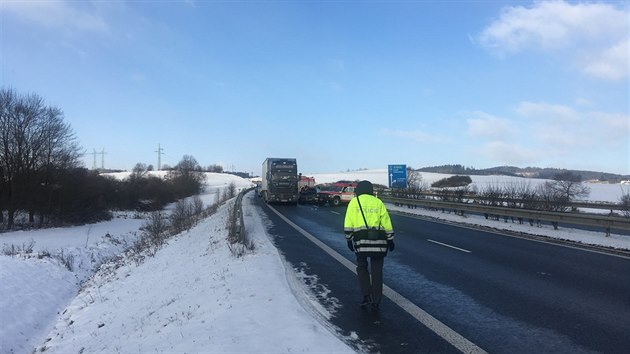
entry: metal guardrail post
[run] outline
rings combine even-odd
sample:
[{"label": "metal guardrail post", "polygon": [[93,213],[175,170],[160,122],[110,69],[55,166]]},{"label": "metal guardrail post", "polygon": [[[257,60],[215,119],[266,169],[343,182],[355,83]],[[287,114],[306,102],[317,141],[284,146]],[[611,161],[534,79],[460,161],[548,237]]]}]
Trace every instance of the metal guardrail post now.
[{"label": "metal guardrail post", "polygon": [[245,193],[246,193],[253,189],[251,188],[240,191],[234,203],[233,218],[234,225],[232,225],[235,232],[235,242],[243,243],[245,236],[244,218],[242,208],[242,200]]}]

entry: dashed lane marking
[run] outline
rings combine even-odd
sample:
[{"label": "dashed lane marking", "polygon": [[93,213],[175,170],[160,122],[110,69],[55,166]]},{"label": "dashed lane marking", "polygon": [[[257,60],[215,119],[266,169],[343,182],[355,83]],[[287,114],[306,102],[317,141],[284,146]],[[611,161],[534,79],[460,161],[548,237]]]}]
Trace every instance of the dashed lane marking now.
[{"label": "dashed lane marking", "polygon": [[[463,353],[488,353],[480,347],[470,341],[401,295],[388,286],[384,284],[383,289],[383,294],[424,325]],[[356,274],[356,265],[347,259],[330,247],[287,218],[270,205],[269,208],[282,219],[304,236],[331,256],[351,271]]]},{"label": "dashed lane marking", "polygon": [[457,247],[444,243],[437,241],[429,239],[427,239],[427,241],[443,246],[451,248],[459,251],[468,253],[472,253],[471,251]]}]

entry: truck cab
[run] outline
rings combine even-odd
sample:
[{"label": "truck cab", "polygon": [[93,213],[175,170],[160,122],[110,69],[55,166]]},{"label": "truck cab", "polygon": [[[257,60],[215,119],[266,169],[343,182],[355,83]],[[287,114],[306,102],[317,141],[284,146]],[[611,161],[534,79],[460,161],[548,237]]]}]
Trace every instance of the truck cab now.
[{"label": "truck cab", "polygon": [[266,158],[262,165],[261,184],[260,194],[264,201],[268,203],[285,203],[297,205],[298,201],[298,182],[297,163],[295,158]]}]

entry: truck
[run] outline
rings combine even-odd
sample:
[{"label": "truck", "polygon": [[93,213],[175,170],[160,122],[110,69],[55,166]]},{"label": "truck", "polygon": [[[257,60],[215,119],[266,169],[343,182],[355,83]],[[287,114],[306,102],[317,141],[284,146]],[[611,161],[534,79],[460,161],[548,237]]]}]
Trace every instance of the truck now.
[{"label": "truck", "polygon": [[301,173],[297,175],[299,176],[298,189],[301,191],[306,188],[314,188],[316,184],[315,179],[314,177],[310,177],[304,176]]},{"label": "truck", "polygon": [[261,178],[262,180],[260,194],[263,199],[266,203],[284,203],[297,205],[298,199],[298,185],[299,179],[297,171],[297,162],[295,158],[266,158],[262,165],[262,171]]}]

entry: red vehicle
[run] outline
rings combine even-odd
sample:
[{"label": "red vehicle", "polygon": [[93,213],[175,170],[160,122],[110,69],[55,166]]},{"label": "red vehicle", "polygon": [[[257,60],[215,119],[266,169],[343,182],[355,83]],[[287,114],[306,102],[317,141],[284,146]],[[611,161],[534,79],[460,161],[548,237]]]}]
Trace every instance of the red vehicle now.
[{"label": "red vehicle", "polygon": [[344,203],[349,203],[350,201],[355,195],[354,191],[357,183],[353,182],[338,182],[336,183],[320,185],[318,186],[319,190],[316,197],[316,203],[320,205],[328,204],[332,206],[338,206]]},{"label": "red vehicle", "polygon": [[298,189],[301,191],[305,189],[306,188],[314,188],[316,184],[315,179],[314,177],[309,177],[299,174]]}]

